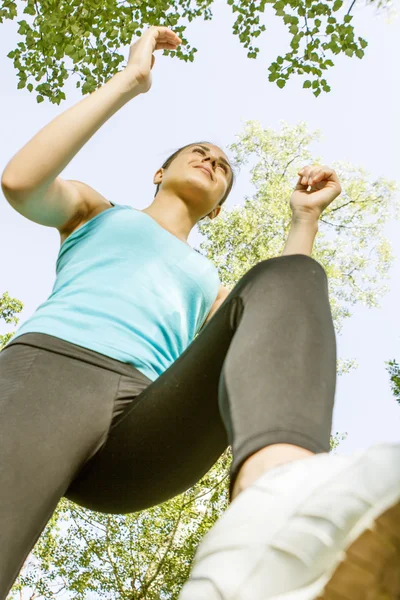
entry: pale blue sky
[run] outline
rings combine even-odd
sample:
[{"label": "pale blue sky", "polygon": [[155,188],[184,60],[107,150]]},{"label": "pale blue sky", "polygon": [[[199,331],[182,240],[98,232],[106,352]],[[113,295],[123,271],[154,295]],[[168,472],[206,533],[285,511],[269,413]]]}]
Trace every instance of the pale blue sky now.
[{"label": "pale blue sky", "polygon": [[[115,115],[87,144],[62,173],[63,177],[85,181],[111,200],[143,208],[150,203],[154,195],[153,174],[169,154],[181,145],[204,138],[225,147],[233,142],[247,120],[258,120],[263,127],[279,128],[279,121],[284,120],[293,125],[305,120],[311,130],[320,129],[324,138],[314,149],[326,164],[341,159],[362,166],[374,175],[400,180],[397,141],[400,137],[400,86],[398,76],[400,21],[397,17],[390,23],[371,8],[362,8],[355,12],[358,33],[369,41],[366,57],[361,61],[344,57],[336,58],[336,67],[328,74],[333,91],[316,98],[295,79],[282,90],[268,82],[268,66],[278,53],[285,52],[288,39],[285,29],[268,9],[263,17],[268,30],[256,41],[261,50],[258,60],[247,59],[245,50],[231,31],[236,15],[222,1],[214,5],[212,22],[194,21],[188,28],[191,44],[199,50],[193,63],[186,63],[156,54],[152,88],[148,94],[136,98]],[[391,272],[390,293],[382,299],[381,309],[355,308],[338,339],[339,356],[357,358],[360,368],[338,380],[333,431],[348,432],[348,439],[340,444],[340,453],[348,454],[374,443],[400,441],[400,407],[392,397],[384,361],[392,357],[400,358],[400,324],[397,316],[400,294],[400,223],[394,222],[387,227],[387,235],[393,244],[396,260]],[[7,290],[26,304],[20,322],[30,316],[51,291],[59,242],[58,231],[35,224],[23,218],[10,207],[0,192],[0,292]],[[33,95],[16,89],[17,80],[11,61],[5,57],[18,41],[16,22],[1,25],[0,48],[1,93],[0,100],[0,168],[1,172],[8,161],[41,127],[81,98],[73,82],[67,85],[68,100],[59,107],[47,103],[37,104]],[[242,170],[226,207],[242,203],[245,195],[252,194],[248,173]],[[194,231],[189,239],[193,246],[200,243],[200,235]]]}]

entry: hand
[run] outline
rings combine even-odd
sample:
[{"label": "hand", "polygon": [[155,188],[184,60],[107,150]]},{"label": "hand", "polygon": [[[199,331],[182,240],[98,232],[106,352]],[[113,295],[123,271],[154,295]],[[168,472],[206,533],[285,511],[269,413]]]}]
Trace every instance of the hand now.
[{"label": "hand", "polygon": [[310,220],[317,221],[322,213],[327,207],[342,191],[338,177],[335,171],[327,166],[307,166],[299,171],[299,179],[290,200],[290,204],[293,214],[294,219],[299,221]]},{"label": "hand", "polygon": [[153,54],[154,50],[167,49],[175,50],[182,41],[173,31],[166,27],[158,26],[150,26],[142,35],[138,40],[131,45],[126,69],[137,84],[140,93],[145,93],[151,88],[152,82],[151,70],[155,62],[155,58]]}]

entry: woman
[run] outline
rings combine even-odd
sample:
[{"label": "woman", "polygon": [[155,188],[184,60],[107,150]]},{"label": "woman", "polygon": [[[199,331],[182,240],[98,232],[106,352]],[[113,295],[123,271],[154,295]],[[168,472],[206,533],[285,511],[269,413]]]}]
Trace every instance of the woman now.
[{"label": "woman", "polygon": [[[21,214],[34,222],[58,228],[62,238],[53,293],[20,328],[0,356],[1,458],[1,498],[0,597],[5,598],[24,561],[63,495],[88,508],[111,513],[133,512],[162,502],[190,487],[206,473],[230,443],[233,449],[231,496],[242,517],[254,513],[253,498],[242,491],[254,492],[254,482],[279,465],[297,463],[313,474],[310,482],[303,471],[293,471],[292,482],[302,473],[302,491],[312,489],[338,467],[328,454],[335,385],[335,341],[324,270],[310,256],[320,214],[341,191],[336,173],[327,167],[304,167],[292,198],[293,224],[282,257],[258,263],[230,291],[221,286],[214,265],[188,245],[187,238],[194,225],[204,217],[216,218],[232,186],[233,176],[229,161],[220,148],[207,142],[185,146],[172,156],[153,177],[159,189],[151,205],[142,211],[110,202],[84,183],[60,179],[59,173],[106,120],[131,99],[150,90],[154,50],[176,48],[182,40],[166,27],[151,27],[131,48],[127,67],[101,88],[53,120],[13,157],[3,172],[2,185],[7,200]],[[274,567],[282,576],[277,584],[267,565],[262,582],[250,582],[242,598],[262,599],[321,577],[339,554],[337,549],[311,576],[307,568],[294,574],[282,564]],[[234,572],[217,567],[227,581],[212,584],[201,560],[194,570],[194,578],[182,593],[189,598],[230,597],[224,588],[239,572],[234,559]],[[371,462],[369,455],[354,466],[338,469],[347,478]],[[398,460],[399,448],[379,454],[379,461]],[[390,477],[377,499],[386,501],[394,483]],[[363,506],[356,515],[360,518],[367,513]],[[230,535],[236,524],[229,522]]]}]

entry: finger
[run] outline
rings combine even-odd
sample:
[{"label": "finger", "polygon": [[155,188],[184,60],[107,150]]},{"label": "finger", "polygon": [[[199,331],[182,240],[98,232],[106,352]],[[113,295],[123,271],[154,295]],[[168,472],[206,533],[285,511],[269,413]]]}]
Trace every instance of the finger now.
[{"label": "finger", "polygon": [[320,180],[327,176],[327,172],[329,169],[329,167],[323,167],[319,165],[314,165],[310,170],[308,174],[308,183],[311,185],[315,182],[317,178]]},{"label": "finger", "polygon": [[167,49],[167,50],[171,49],[172,50],[176,49],[177,47],[180,43],[163,43],[157,42],[156,47],[155,45],[155,50]]},{"label": "finger", "polygon": [[181,40],[177,39],[171,40],[172,39],[167,40],[163,40],[157,39],[159,40],[156,40],[155,50],[166,49],[176,49],[177,46],[181,44]]},{"label": "finger", "polygon": [[309,183],[310,185],[314,185],[324,180],[328,180],[330,177],[333,171],[328,167],[323,167],[317,166],[319,167],[314,167],[311,171],[309,175]]},{"label": "finger", "polygon": [[296,190],[307,191],[309,191],[309,187],[308,183],[303,184],[302,181],[303,181],[303,177],[300,175],[295,187]]},{"label": "finger", "polygon": [[166,27],[160,26],[154,26],[149,29],[153,29],[153,34],[156,33],[157,37],[157,41],[164,42],[172,42],[170,43],[178,42],[182,42],[181,38],[174,32],[170,29]]},{"label": "finger", "polygon": [[310,172],[311,168],[310,166],[306,166],[301,170],[302,171],[298,174],[301,175],[301,184],[303,185],[307,185],[309,176],[309,172]]},{"label": "finger", "polygon": [[320,167],[313,167],[310,171],[309,173],[308,180],[309,185],[312,185],[322,180],[323,178],[323,172]]},{"label": "finger", "polygon": [[301,183],[302,179],[302,177],[300,174],[298,181],[297,181],[295,186],[295,190],[300,190],[304,191],[304,187],[306,187]]}]

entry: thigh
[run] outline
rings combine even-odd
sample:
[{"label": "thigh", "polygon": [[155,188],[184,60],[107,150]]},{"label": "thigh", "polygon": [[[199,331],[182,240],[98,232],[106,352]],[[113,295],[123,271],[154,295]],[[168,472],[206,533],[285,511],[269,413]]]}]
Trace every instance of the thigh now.
[{"label": "thigh", "polygon": [[[182,355],[158,378],[136,397],[132,397],[130,406],[114,422],[104,446],[79,475],[68,490],[66,496],[76,502],[93,510],[115,513],[131,513],[158,504],[186,490],[196,483],[216,462],[228,445],[227,433],[221,418],[218,403],[219,382],[225,358],[236,329],[236,317],[240,312],[240,298],[232,294]],[[124,378],[124,388],[129,390],[129,379]]]},{"label": "thigh", "polygon": [[60,499],[79,469],[97,450],[102,443],[111,421],[112,403],[119,375],[37,348],[20,344],[8,346],[0,355],[0,598],[5,597],[27,556],[33,547]]},{"label": "thigh", "polygon": [[[132,381],[131,404],[114,423],[105,444],[70,486],[66,497],[93,510],[115,513],[130,513],[158,504],[190,488],[209,470],[230,443],[241,460],[264,445],[282,442],[299,444],[299,439],[317,451],[329,444],[329,426],[334,391],[335,369],[334,337],[324,270],[313,260],[302,255],[280,257],[259,263],[240,280],[211,320],[187,349],[163,374],[139,394]],[[121,379],[129,397],[129,379]],[[273,431],[275,437],[266,438]]]}]

